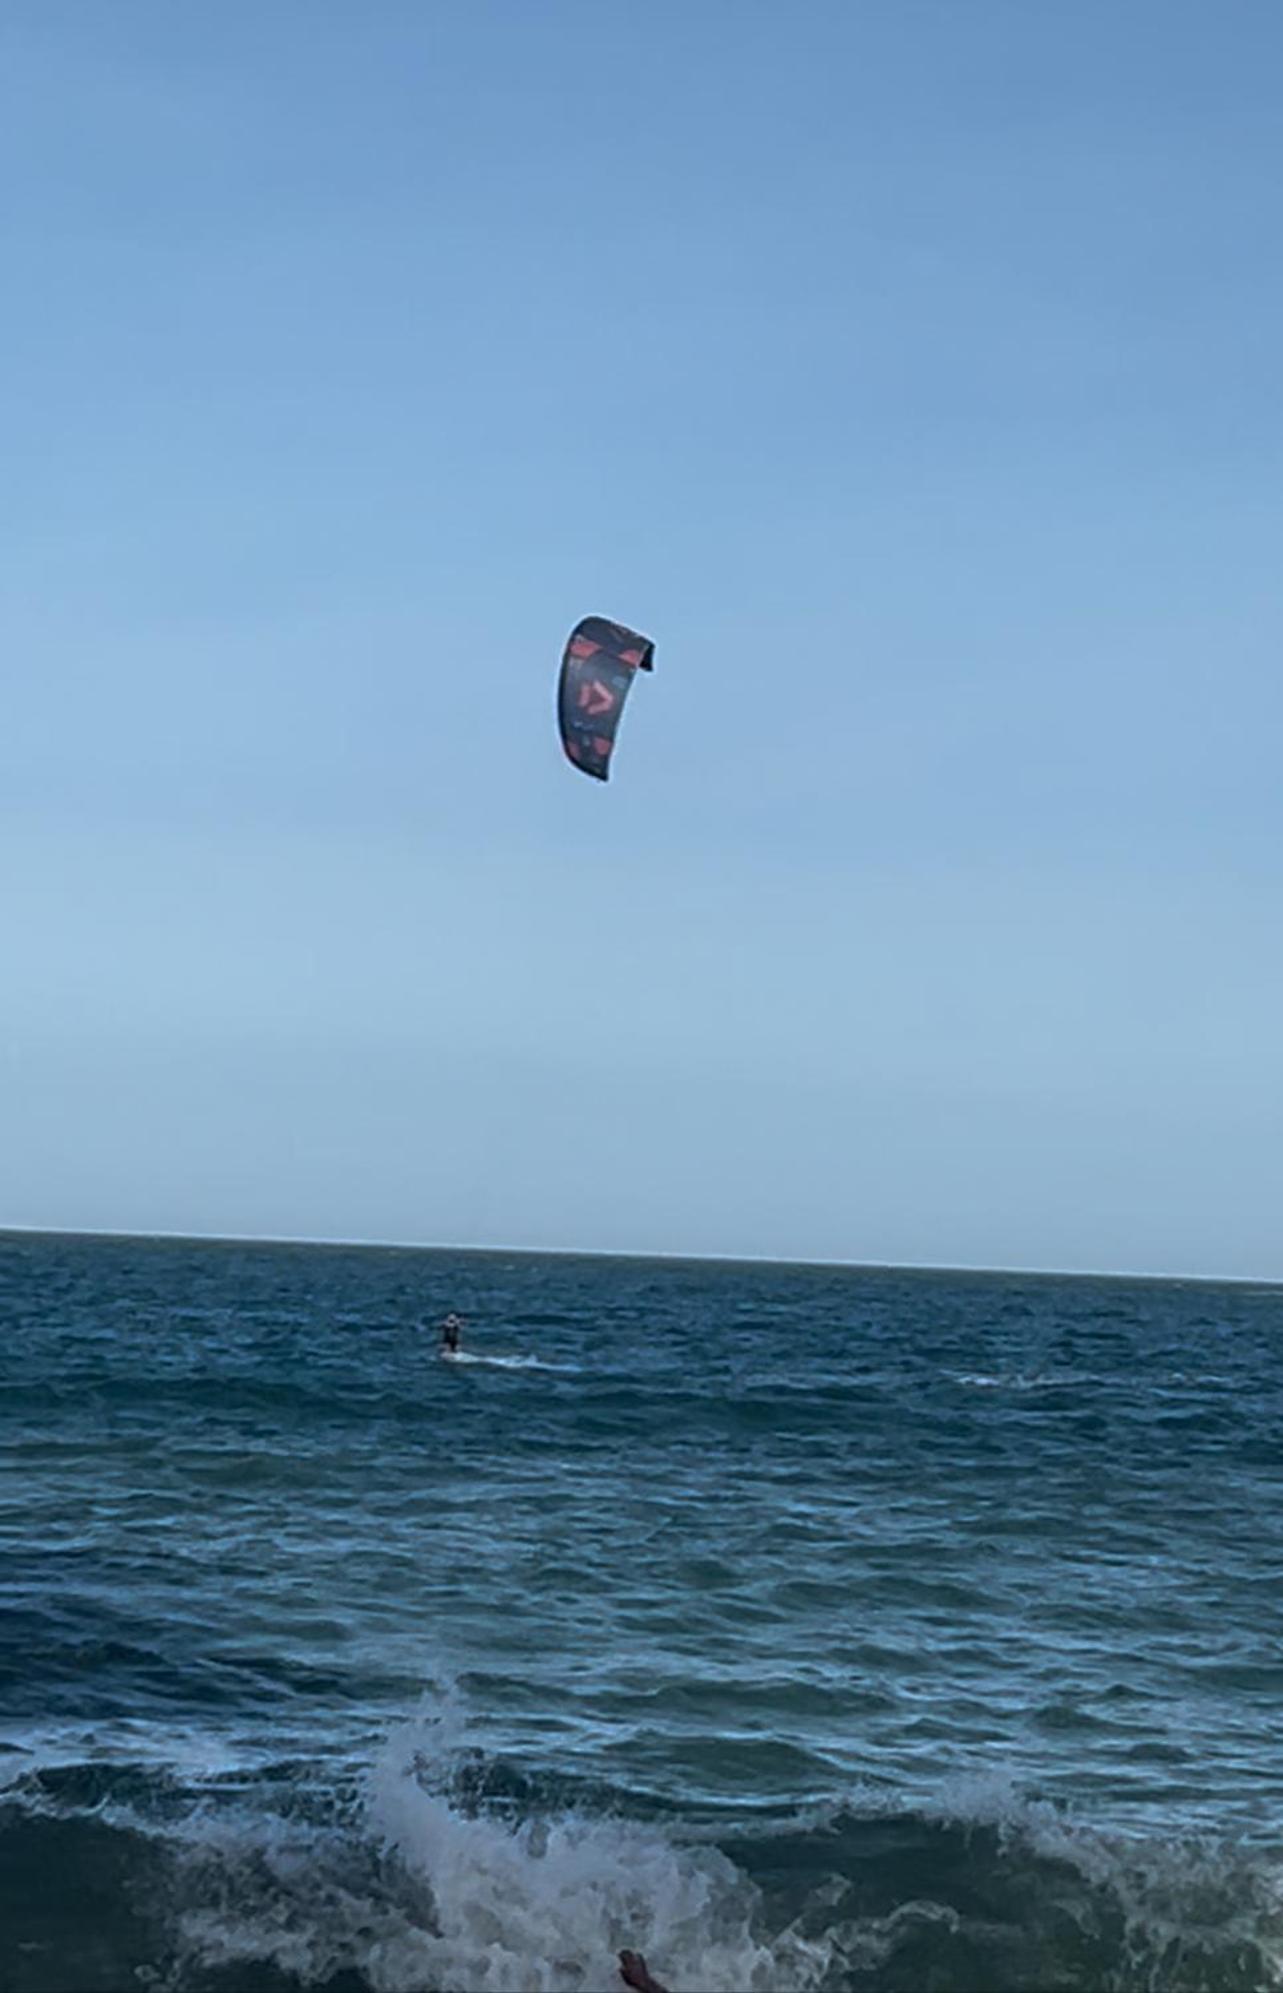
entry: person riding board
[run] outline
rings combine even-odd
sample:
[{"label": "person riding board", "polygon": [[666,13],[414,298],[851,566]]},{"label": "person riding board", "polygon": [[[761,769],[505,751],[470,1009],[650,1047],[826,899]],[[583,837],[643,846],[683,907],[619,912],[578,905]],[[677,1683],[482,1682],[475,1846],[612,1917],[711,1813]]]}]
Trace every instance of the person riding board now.
[{"label": "person riding board", "polygon": [[455,1355],[459,1353],[461,1331],[465,1321],[458,1313],[451,1312],[444,1319],[440,1325],[441,1347],[442,1354]]}]

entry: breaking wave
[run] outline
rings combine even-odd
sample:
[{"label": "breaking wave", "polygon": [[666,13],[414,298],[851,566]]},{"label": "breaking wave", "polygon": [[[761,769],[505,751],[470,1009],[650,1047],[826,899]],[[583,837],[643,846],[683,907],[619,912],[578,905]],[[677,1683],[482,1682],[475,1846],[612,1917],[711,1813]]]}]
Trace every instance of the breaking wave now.
[{"label": "breaking wave", "polygon": [[674,1993],[899,1993],[1082,1989],[1097,1993],[1233,1993],[1283,1985],[1283,1868],[1277,1847],[1190,1840],[1163,1844],[1085,1829],[1053,1807],[1022,1799],[998,1782],[954,1786],[932,1807],[897,1812],[866,1792],[822,1814],[681,1818],[654,1796],[573,1788],[444,1742],[439,1724],[399,1729],[372,1767],[322,1787],[301,1763],[193,1781],[152,1765],[62,1765],[22,1771],[0,1795],[0,1883],[9,1993],[101,1993],[134,1982],[160,1993],[335,1993],[596,1993],[615,1984],[614,1955],[624,1944],[644,1951]]}]

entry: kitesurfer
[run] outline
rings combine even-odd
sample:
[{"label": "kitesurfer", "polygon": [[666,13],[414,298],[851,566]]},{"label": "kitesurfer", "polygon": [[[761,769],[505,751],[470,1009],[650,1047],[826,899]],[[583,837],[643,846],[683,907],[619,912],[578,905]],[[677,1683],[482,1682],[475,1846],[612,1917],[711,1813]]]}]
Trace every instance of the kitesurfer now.
[{"label": "kitesurfer", "polygon": [[635,1993],[666,1993],[666,1989],[651,1975],[641,1954],[625,1949],[619,1953],[619,1969],[621,1981]]},{"label": "kitesurfer", "polygon": [[455,1355],[459,1353],[461,1331],[464,1324],[463,1318],[455,1312],[449,1312],[440,1324],[441,1350],[443,1354]]}]

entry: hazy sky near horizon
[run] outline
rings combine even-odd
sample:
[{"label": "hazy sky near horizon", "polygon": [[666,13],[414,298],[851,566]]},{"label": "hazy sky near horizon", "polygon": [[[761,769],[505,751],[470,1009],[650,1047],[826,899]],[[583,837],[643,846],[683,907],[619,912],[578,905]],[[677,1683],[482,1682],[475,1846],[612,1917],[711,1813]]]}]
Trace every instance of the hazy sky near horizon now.
[{"label": "hazy sky near horizon", "polygon": [[[1029,6],[1025,0],[546,0],[230,0],[216,8],[10,0],[0,17],[4,262],[0,797],[0,1224],[1283,1276],[1282,396],[1283,16],[1271,0]],[[635,687],[608,788],[563,763],[552,723],[556,659],[582,613],[623,618],[656,640],[656,674]]]}]

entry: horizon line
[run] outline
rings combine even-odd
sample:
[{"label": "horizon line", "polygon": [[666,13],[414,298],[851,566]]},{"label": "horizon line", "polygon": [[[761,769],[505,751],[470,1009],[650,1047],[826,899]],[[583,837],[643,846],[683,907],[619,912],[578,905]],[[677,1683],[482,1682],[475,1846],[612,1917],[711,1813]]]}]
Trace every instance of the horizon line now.
[{"label": "horizon line", "polygon": [[336,1250],[472,1254],[482,1256],[581,1258],[654,1261],[662,1263],[795,1268],[866,1273],[910,1273],[1067,1280],[1114,1280],[1150,1283],[1283,1287],[1283,1278],[1262,1275],[1171,1272],[1110,1268],[1067,1268],[958,1262],[849,1260],[840,1258],[777,1257],[760,1254],[649,1251],[609,1247],[484,1245],[374,1238],[295,1236],[273,1234],[165,1231],[139,1231],[128,1228],[95,1228],[0,1223],[0,1239],[27,1237],[205,1245],[300,1247]]}]

